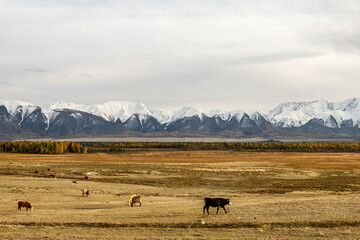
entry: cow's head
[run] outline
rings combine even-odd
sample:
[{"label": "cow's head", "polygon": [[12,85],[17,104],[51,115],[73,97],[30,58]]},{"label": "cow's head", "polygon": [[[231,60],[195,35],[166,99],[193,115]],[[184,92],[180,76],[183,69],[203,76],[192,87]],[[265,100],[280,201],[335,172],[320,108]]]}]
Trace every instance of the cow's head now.
[{"label": "cow's head", "polygon": [[227,204],[231,205],[232,204],[230,200],[231,199],[225,199],[227,200]]}]

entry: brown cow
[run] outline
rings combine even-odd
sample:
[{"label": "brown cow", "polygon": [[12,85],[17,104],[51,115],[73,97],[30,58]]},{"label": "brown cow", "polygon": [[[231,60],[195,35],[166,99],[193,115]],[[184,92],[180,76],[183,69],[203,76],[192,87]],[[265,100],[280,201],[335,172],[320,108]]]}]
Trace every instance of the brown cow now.
[{"label": "brown cow", "polygon": [[31,204],[27,201],[18,201],[18,210],[21,210],[21,207],[25,207],[26,209],[27,212],[29,208],[32,212],[33,210],[33,208]]},{"label": "brown cow", "polygon": [[136,203],[137,203],[141,204],[138,206],[141,207],[142,203],[141,196],[135,195],[131,195],[128,201],[132,208]]}]

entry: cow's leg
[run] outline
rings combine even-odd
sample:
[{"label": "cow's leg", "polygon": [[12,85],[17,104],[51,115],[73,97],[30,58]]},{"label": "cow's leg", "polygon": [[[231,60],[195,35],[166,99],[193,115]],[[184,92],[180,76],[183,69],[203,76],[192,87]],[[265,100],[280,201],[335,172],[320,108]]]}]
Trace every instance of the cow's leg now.
[{"label": "cow's leg", "polygon": [[134,203],[132,201],[131,206],[132,208],[134,204]]},{"label": "cow's leg", "polygon": [[221,208],[223,208],[226,214],[227,214],[227,212],[224,206]]},{"label": "cow's leg", "polygon": [[206,204],[203,208],[203,215],[205,212],[206,207],[207,208]]},{"label": "cow's leg", "polygon": [[219,209],[219,205],[217,208],[217,210],[216,214],[218,214]]},{"label": "cow's leg", "polygon": [[139,207],[141,207],[142,203],[140,202],[138,203],[140,204]]},{"label": "cow's leg", "polygon": [[26,211],[28,211],[28,207],[26,205]]},{"label": "cow's leg", "polygon": [[21,210],[21,206],[19,204],[18,206],[18,210]]},{"label": "cow's leg", "polygon": [[209,216],[209,206],[207,206],[207,212]]}]

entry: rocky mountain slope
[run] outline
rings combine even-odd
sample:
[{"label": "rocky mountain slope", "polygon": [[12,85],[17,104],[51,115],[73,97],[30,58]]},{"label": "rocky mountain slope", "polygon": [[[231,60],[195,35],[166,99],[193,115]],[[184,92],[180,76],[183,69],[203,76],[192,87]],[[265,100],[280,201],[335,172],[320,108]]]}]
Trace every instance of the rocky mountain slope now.
[{"label": "rocky mountain slope", "polygon": [[37,106],[28,102],[12,100],[0,100],[0,138],[39,137],[89,136],[140,135],[144,133],[165,135],[170,134],[181,134],[215,136],[231,136],[235,137],[254,136],[264,136],[268,137],[280,135],[282,136],[307,134],[307,136],[348,137],[355,137],[360,136],[360,98],[355,98],[340,102],[329,102],[323,99],[310,102],[290,102],[282,103],[269,112],[261,113],[256,111],[248,112],[237,110],[204,110],[192,107],[185,107],[177,111],[152,109],[141,103],[135,103],[124,101],[115,101],[91,105],[82,105],[69,102],[58,102],[45,107]]}]

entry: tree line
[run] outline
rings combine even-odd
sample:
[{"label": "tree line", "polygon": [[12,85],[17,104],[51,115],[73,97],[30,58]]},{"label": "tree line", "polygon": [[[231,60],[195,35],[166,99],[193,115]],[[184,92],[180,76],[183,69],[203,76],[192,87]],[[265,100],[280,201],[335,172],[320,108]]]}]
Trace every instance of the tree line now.
[{"label": "tree line", "polygon": [[360,144],[352,142],[277,142],[243,142],[239,143],[217,142],[110,142],[89,142],[85,143],[81,143],[91,152],[123,152],[129,150],[165,149],[172,150],[186,150],[190,151],[203,150],[230,150],[246,152],[360,152]]},{"label": "tree line", "polygon": [[92,153],[99,152],[118,153],[137,150],[144,151],[151,149],[176,150],[196,151],[197,150],[231,150],[245,152],[360,152],[360,144],[352,142],[296,142],[292,143],[286,142],[243,142],[239,143],[217,142],[85,142],[81,143],[69,142],[52,142],[20,141],[18,142],[4,142],[0,143],[0,152],[23,153],[46,154],[80,153]]},{"label": "tree line", "polygon": [[47,142],[25,141],[21,141],[17,142],[4,142],[0,143],[0,152],[21,153],[47,154],[53,154],[74,153],[87,153],[87,150],[82,144],[73,142],[50,142],[52,141]]}]

